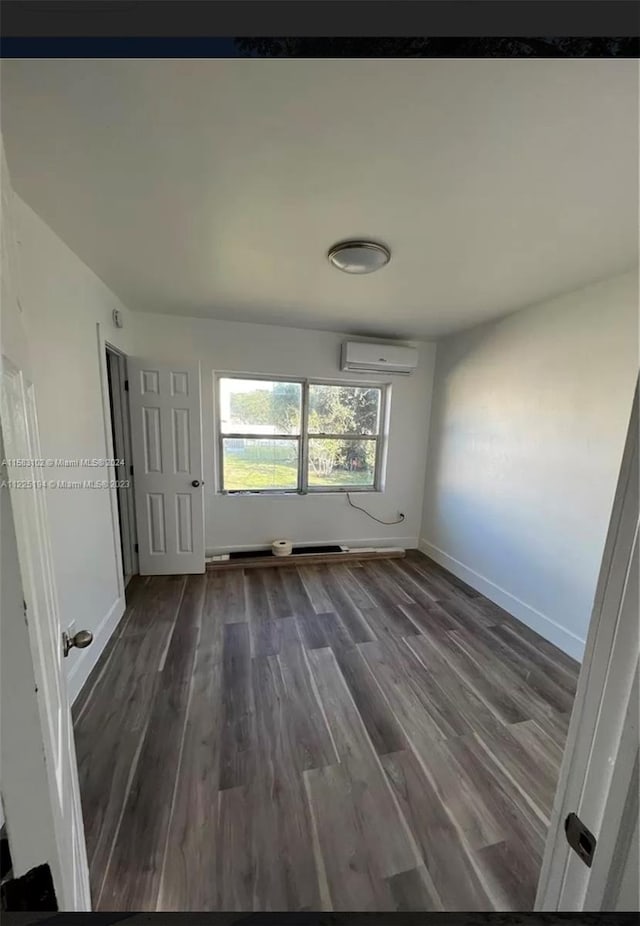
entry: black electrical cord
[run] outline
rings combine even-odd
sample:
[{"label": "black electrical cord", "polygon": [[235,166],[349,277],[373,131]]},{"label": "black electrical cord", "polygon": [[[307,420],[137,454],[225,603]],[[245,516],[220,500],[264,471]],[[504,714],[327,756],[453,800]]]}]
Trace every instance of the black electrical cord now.
[{"label": "black electrical cord", "polygon": [[393,525],[401,523],[405,520],[405,515],[401,514],[397,520],[389,521],[382,520],[371,514],[363,508],[354,504],[350,497],[350,493],[347,491],[346,496],[348,501],[351,507],[364,513],[370,518],[384,525]]}]

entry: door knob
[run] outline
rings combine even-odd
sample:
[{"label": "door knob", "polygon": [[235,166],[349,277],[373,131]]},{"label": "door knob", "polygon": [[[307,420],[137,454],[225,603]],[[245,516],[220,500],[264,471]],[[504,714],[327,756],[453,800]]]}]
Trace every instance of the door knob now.
[{"label": "door knob", "polygon": [[70,650],[74,647],[79,648],[85,648],[91,644],[93,640],[93,635],[90,631],[82,630],[71,637],[64,631],[62,635],[63,639],[63,653],[66,658],[69,654]]},{"label": "door knob", "polygon": [[194,479],[191,484],[194,488],[200,487],[201,483],[199,480],[195,479]]}]

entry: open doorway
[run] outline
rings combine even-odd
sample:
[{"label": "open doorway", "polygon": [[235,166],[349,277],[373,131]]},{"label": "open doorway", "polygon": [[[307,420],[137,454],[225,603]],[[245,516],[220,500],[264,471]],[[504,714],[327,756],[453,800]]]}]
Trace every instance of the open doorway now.
[{"label": "open doorway", "polygon": [[118,464],[113,468],[115,473],[120,544],[121,548],[124,586],[126,587],[132,575],[138,573],[138,553],[135,514],[135,503],[133,481],[133,469],[131,451],[130,420],[128,395],[127,360],[125,355],[110,345],[106,345],[106,360],[111,430],[114,456]]}]

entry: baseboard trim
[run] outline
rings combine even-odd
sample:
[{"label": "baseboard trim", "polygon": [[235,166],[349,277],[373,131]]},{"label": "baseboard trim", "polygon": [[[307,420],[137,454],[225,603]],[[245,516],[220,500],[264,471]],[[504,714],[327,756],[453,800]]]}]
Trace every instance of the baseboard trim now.
[{"label": "baseboard trim", "polygon": [[70,704],[73,704],[82,689],[92,670],[96,664],[125,611],[126,605],[124,596],[120,596],[113,604],[101,621],[95,633],[92,644],[82,652],[72,651],[73,656],[79,657],[70,670],[67,679],[67,685]]},{"label": "baseboard trim", "polygon": [[[333,538],[321,538],[309,541],[295,541],[295,546],[340,545],[355,549],[359,547],[400,547],[404,549],[414,549],[418,547],[418,537],[381,537],[352,539]],[[232,552],[241,552],[263,550],[269,547],[270,543],[259,544],[255,543],[246,545],[232,544],[225,546],[207,548],[206,557]]]},{"label": "baseboard trim", "polygon": [[362,553],[352,550],[341,553],[315,554],[296,554],[285,556],[273,556],[245,558],[237,560],[230,559],[206,563],[206,572],[212,572],[226,570],[235,570],[257,568],[261,569],[270,568],[285,568],[300,565],[328,565],[332,563],[359,563],[365,561],[404,558],[405,550],[401,548],[389,548],[377,550],[367,549]]},{"label": "baseboard trim", "polygon": [[552,619],[545,615],[433,544],[424,539],[419,540],[418,549],[492,601],[500,606],[577,661],[582,661],[586,641],[560,625]]}]

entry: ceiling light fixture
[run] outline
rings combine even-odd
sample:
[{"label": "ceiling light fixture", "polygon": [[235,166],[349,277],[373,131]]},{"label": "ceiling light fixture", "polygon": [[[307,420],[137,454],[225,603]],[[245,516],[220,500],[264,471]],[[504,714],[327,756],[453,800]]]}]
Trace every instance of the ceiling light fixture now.
[{"label": "ceiling light fixture", "polygon": [[383,267],[390,261],[391,254],[388,248],[381,244],[368,241],[346,241],[333,246],[328,253],[328,259],[335,267],[347,273],[360,274],[370,273]]}]

